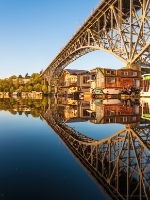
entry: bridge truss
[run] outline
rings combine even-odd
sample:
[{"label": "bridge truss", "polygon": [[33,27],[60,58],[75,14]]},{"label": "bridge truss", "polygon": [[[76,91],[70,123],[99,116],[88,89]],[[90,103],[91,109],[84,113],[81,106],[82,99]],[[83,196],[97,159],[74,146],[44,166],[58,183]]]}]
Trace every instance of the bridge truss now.
[{"label": "bridge truss", "polygon": [[59,76],[60,77],[63,70],[66,66],[75,60],[84,55],[95,50],[103,50],[111,54],[119,59],[128,65],[143,65],[150,66],[150,0],[103,0],[97,8],[93,12],[77,31],[44,71],[43,70],[42,77],[47,79],[50,84],[57,82]]},{"label": "bridge truss", "polygon": [[150,126],[142,126],[136,127],[129,125],[125,128],[119,131],[107,138],[99,141],[91,139],[76,131],[72,128],[66,125],[63,121],[58,114],[57,109],[53,108],[41,113],[41,117],[45,120],[55,133],[59,135],[64,142],[73,153],[80,161],[89,171],[93,175],[103,188],[109,195],[113,199],[149,199],[150,197]]}]

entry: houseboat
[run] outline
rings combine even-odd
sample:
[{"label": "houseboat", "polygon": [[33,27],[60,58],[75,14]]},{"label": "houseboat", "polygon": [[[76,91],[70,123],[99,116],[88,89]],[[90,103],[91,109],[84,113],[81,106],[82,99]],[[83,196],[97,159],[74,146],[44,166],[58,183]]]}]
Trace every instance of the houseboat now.
[{"label": "houseboat", "polygon": [[101,96],[105,95],[109,95],[111,99],[111,95],[114,95],[116,98],[116,95],[123,94],[130,95],[135,94],[139,94],[140,92],[141,74],[140,67],[138,66],[132,66],[132,68],[130,68],[127,66],[128,67],[124,67],[118,70],[113,69],[101,68],[95,68],[90,71],[91,77],[91,79],[87,81],[90,83],[90,92],[93,98],[100,98],[100,94]]},{"label": "houseboat", "polygon": [[80,93],[87,92],[90,90],[90,86],[89,82],[86,81],[90,79],[90,72],[86,70],[67,69],[66,69],[65,69],[63,73],[62,78],[59,83],[59,88],[60,94],[66,97],[72,97],[76,92]]},{"label": "houseboat", "polygon": [[150,74],[146,74],[142,75],[142,89],[140,93],[140,96],[143,97],[150,97]]}]

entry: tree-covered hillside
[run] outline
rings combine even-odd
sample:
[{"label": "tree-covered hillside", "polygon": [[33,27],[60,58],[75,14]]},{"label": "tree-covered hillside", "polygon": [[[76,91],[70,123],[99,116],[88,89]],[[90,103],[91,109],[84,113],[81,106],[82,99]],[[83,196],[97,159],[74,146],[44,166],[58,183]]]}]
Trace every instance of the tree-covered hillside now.
[{"label": "tree-covered hillside", "polygon": [[34,73],[30,76],[29,77],[28,72],[24,77],[21,75],[20,75],[17,77],[14,75],[8,78],[2,79],[0,79],[0,92],[16,92],[14,91],[23,92],[28,92],[35,91],[39,92],[40,91],[47,95],[48,92],[47,85],[44,85],[44,81],[40,78],[40,74],[38,73]]}]

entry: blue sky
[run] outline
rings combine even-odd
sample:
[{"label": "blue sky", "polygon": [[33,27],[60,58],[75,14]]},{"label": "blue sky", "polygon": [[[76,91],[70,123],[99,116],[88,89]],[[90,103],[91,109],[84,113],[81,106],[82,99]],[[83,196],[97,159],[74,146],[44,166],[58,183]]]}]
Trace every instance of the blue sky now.
[{"label": "blue sky", "polygon": [[[102,1],[98,0],[45,0],[0,0],[0,78],[4,78],[13,75],[18,75],[20,74],[24,76],[27,72],[30,76],[34,72],[40,72],[43,68],[44,70],[60,50],[66,43],[75,32],[78,26],[88,17],[91,11]],[[79,69],[86,69],[88,70],[96,67],[119,68],[126,65],[120,61],[107,53],[100,51],[95,51],[84,56],[80,58],[73,63],[66,67],[68,68]]]}]

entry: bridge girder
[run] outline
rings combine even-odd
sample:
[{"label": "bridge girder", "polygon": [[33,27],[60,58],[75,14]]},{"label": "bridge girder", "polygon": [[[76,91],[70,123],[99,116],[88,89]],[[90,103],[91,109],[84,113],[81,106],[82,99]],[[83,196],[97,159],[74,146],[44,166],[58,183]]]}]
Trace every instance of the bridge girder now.
[{"label": "bridge girder", "polygon": [[49,77],[52,82],[61,75],[62,70],[69,64],[80,57],[92,51],[97,50],[103,50],[111,54],[127,64],[131,64],[142,65],[150,66],[150,0],[109,0],[105,0],[99,5],[72,37],[66,45],[61,50],[58,54],[45,70],[42,74],[42,77]]}]

